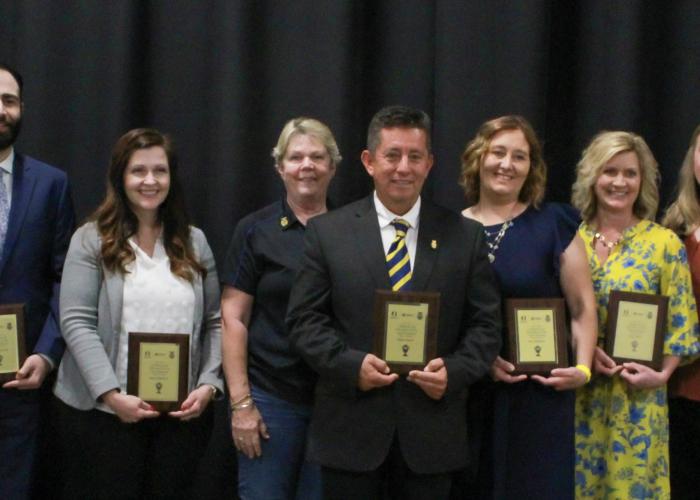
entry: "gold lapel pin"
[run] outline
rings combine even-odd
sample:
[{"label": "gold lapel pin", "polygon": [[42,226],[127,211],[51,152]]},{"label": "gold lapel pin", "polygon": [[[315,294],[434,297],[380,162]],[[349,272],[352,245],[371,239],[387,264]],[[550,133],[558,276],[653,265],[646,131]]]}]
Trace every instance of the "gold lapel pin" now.
[{"label": "gold lapel pin", "polygon": [[289,222],[287,217],[286,216],[282,216],[284,217],[281,217],[280,222],[281,227],[285,228],[288,226]]},{"label": "gold lapel pin", "polygon": [[437,247],[438,245],[436,240],[431,240],[431,244],[430,245],[433,250],[437,249]]}]

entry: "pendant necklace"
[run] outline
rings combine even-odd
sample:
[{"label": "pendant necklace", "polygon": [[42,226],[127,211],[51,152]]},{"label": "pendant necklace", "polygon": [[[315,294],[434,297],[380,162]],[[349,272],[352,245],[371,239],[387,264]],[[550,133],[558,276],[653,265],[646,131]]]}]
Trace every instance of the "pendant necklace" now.
[{"label": "pendant necklace", "polygon": [[509,227],[513,226],[512,218],[510,217],[504,221],[499,230],[495,235],[493,242],[489,241],[493,234],[491,234],[484,228],[484,232],[486,236],[486,242],[489,248],[488,253],[488,259],[492,264],[495,260],[495,254],[505,234]]}]

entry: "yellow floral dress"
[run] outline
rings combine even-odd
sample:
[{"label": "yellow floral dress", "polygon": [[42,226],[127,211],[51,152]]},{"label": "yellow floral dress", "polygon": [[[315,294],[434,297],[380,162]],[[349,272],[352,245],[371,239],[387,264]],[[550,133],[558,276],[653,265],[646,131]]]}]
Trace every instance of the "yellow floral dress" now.
[{"label": "yellow floral dress", "polygon": [[[668,419],[666,387],[651,389],[631,389],[619,376],[609,377],[597,375],[588,384],[577,391],[576,404],[575,437],[576,442],[575,477],[576,498],[613,499],[670,499],[668,443]],[[602,265],[592,246],[594,231],[584,222],[578,231],[585,242],[596,296],[599,325],[598,345],[603,347],[606,330],[608,297],[611,289],[670,296],[664,354],[690,358],[700,352],[696,307],[692,293],[691,277],[684,245],[674,233],[648,220],[643,220],[624,231],[620,242]]]}]

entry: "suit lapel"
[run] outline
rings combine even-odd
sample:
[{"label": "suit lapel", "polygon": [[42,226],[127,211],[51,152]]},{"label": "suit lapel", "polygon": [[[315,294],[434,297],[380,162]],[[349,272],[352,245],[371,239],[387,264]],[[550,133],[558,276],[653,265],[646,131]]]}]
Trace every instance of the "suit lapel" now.
[{"label": "suit lapel", "polygon": [[0,263],[0,271],[1,273],[17,241],[27,210],[29,206],[37,179],[33,174],[31,166],[25,165],[24,159],[20,154],[16,154],[13,167],[12,190],[12,198],[6,237],[4,245],[2,261]]},{"label": "suit lapel", "polygon": [[365,264],[376,284],[376,287],[380,289],[391,289],[379,226],[376,211],[374,207],[373,195],[370,195],[364,202],[359,205],[355,213],[355,218],[351,221],[357,246],[357,252]]},{"label": "suit lapel", "polygon": [[410,289],[418,291],[425,290],[426,288],[439,252],[442,232],[442,225],[439,220],[439,216],[434,206],[423,198],[421,205],[416,255],[416,261],[414,264]]}]

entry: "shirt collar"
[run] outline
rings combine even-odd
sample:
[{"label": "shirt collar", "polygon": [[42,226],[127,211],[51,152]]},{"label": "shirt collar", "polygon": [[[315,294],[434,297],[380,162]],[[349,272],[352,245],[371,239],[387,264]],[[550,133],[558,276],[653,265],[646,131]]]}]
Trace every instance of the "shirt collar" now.
[{"label": "shirt collar", "polygon": [[167,252],[165,251],[162,233],[162,230],[161,233],[155,241],[153,256],[148,256],[148,254],[138,246],[134,240],[134,236],[128,238],[128,242],[134,251],[135,255],[139,260],[148,262],[153,261],[160,261],[164,259],[168,259]]},{"label": "shirt collar", "polygon": [[294,224],[298,223],[298,220],[292,209],[289,206],[286,200],[286,196],[283,196],[282,200],[282,204],[279,219],[279,224],[283,231],[291,228]]},{"label": "shirt collar", "polygon": [[375,189],[373,197],[375,207],[378,217],[380,228],[383,228],[390,224],[394,219],[398,218],[406,220],[409,223],[410,227],[417,230],[418,226],[421,203],[421,197],[419,196],[417,200],[408,212],[402,215],[395,214],[386,208],[380,200]]},{"label": "shirt collar", "polygon": [[15,149],[11,148],[10,153],[4,160],[0,162],[0,168],[6,173],[12,175],[13,171],[14,158],[15,158],[14,150]]}]

